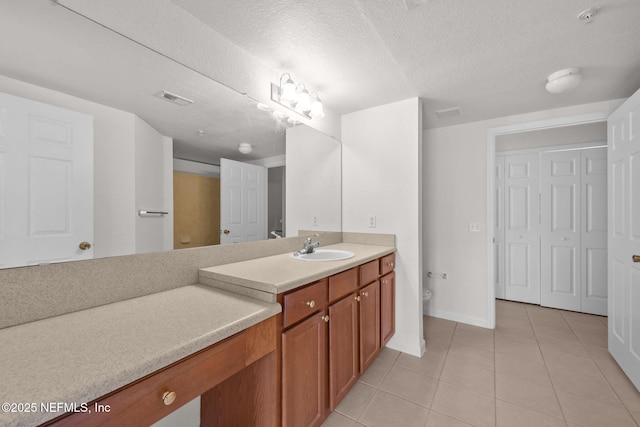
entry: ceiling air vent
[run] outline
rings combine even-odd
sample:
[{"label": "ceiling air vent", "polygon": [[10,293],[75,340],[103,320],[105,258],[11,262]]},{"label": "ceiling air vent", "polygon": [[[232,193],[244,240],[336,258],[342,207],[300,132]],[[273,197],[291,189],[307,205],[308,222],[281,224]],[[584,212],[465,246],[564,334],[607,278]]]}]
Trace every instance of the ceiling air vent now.
[{"label": "ceiling air vent", "polygon": [[426,0],[404,0],[404,4],[407,10],[415,9],[416,8],[426,3]]},{"label": "ceiling air vent", "polygon": [[159,92],[155,96],[157,97],[181,106],[187,106],[193,103],[194,101],[178,95],[164,90]]},{"label": "ceiling air vent", "polygon": [[441,119],[445,118],[450,117],[461,115],[461,112],[460,107],[454,107],[445,109],[435,110],[436,115]]}]

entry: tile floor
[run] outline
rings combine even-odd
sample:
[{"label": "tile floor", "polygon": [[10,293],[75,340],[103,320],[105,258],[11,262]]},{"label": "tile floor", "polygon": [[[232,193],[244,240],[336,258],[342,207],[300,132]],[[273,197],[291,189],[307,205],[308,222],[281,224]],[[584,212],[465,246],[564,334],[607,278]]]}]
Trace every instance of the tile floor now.
[{"label": "tile floor", "polygon": [[467,426],[528,427],[562,426],[607,427],[640,426],[640,394],[630,382],[607,351],[607,318],[499,300],[496,305],[497,327],[494,331],[445,320],[424,316],[424,330],[428,348],[422,359],[385,348],[359,381],[322,426],[380,426],[463,427]]}]

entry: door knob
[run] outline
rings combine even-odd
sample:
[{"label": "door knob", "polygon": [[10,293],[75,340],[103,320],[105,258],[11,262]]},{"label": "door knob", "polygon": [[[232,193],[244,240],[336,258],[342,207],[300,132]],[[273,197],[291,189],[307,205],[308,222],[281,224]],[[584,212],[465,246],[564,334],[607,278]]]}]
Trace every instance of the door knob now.
[{"label": "door knob", "polygon": [[224,230],[223,231],[224,234],[229,234],[230,232],[230,230],[226,229]]},{"label": "door knob", "polygon": [[82,250],[87,250],[91,248],[91,244],[88,242],[82,242],[79,244],[79,248]]},{"label": "door knob", "polygon": [[635,263],[640,263],[640,255],[633,255],[632,257],[632,261]]}]

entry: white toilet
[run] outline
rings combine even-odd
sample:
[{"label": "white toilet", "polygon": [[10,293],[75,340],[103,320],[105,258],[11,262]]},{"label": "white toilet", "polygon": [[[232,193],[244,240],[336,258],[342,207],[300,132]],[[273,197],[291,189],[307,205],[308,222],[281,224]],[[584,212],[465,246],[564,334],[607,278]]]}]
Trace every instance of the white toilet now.
[{"label": "white toilet", "polygon": [[432,296],[432,290],[428,288],[423,287],[423,298],[422,296],[423,302],[423,315],[427,310],[428,303]]}]

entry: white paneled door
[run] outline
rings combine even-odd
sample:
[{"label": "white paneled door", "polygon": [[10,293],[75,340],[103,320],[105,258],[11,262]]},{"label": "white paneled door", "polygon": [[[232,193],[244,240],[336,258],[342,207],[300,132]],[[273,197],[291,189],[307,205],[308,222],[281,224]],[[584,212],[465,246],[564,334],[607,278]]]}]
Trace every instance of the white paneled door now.
[{"label": "white paneled door", "polygon": [[540,304],[540,249],[539,226],[539,157],[537,153],[505,156],[505,261],[505,298],[510,300]]},{"label": "white paneled door", "polygon": [[504,199],[505,189],[505,161],[503,156],[497,156],[495,160],[495,196],[494,235],[493,243],[494,257],[494,276],[495,294],[496,298],[502,299],[506,298],[505,291],[504,242],[505,238],[504,213],[504,207],[505,203]]},{"label": "white paneled door", "polygon": [[581,151],[581,198],[582,202],[581,217],[581,299],[580,304],[582,312],[607,316],[608,312],[607,305],[607,211],[607,147],[603,147]]},{"label": "white paneled door", "polygon": [[226,159],[221,159],[220,171],[221,177],[220,183],[221,187],[221,237],[220,242],[224,244],[263,240],[267,238],[266,214],[266,199],[267,187],[265,167]]},{"label": "white paneled door", "polygon": [[7,267],[92,258],[93,230],[93,120],[90,116],[6,94],[0,92],[0,267]]},{"label": "white paneled door", "polygon": [[580,311],[580,250],[581,246],[580,219],[581,196],[580,189],[580,151],[565,151],[559,152],[543,153],[540,158],[541,208],[541,287],[540,304],[544,306]]},{"label": "white paneled door", "polygon": [[640,91],[638,91],[610,116],[608,122],[608,192],[609,196],[608,227],[608,272],[609,318],[608,327],[609,351],[636,387],[640,390]]}]

